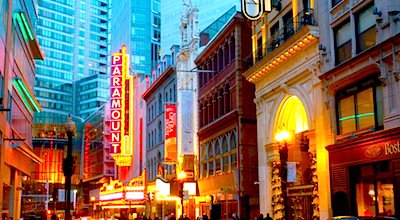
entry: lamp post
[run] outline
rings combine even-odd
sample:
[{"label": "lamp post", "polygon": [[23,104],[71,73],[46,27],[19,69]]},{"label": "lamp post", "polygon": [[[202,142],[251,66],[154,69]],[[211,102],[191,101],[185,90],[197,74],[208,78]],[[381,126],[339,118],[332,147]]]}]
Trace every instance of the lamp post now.
[{"label": "lamp post", "polygon": [[95,196],[91,196],[90,198],[92,205],[92,216],[94,219],[95,216],[95,214],[94,207],[95,209],[94,205],[96,198]]},{"label": "lamp post", "polygon": [[63,168],[65,179],[65,195],[66,199],[65,214],[65,220],[71,220],[70,206],[71,200],[71,193],[70,195],[71,187],[71,177],[73,173],[73,168],[72,147],[72,139],[75,133],[75,124],[72,120],[71,116],[69,116],[65,125],[68,140],[67,147],[67,153],[66,157],[63,162]]},{"label": "lamp post", "polygon": [[183,171],[181,171],[178,176],[178,178],[180,181],[180,190],[179,195],[181,198],[181,207],[182,211],[181,215],[183,216],[184,212],[184,181],[186,177],[186,173]]},{"label": "lamp post", "polygon": [[289,139],[290,135],[287,131],[282,131],[278,133],[277,133],[275,137],[279,144],[280,167],[280,173],[282,189],[283,198],[284,212],[284,219],[288,219],[287,195],[287,171],[288,151],[287,140]]},{"label": "lamp post", "polygon": [[229,218],[228,211],[229,211],[228,208],[228,197],[227,197],[229,192],[233,191],[232,190],[231,188],[221,188],[221,191],[224,192],[225,202],[225,213],[226,217],[224,218],[228,219]]}]

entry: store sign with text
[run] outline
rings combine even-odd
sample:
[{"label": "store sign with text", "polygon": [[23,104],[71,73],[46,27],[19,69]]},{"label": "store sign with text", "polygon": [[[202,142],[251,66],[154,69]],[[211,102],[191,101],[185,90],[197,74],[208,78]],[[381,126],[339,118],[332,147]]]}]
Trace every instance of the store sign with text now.
[{"label": "store sign with text", "polygon": [[270,12],[272,7],[272,5],[271,0],[241,0],[242,10],[243,14],[249,19],[254,21],[259,19],[265,11],[266,12]]},{"label": "store sign with text", "polygon": [[122,115],[123,117],[122,110],[123,110],[122,105],[123,101],[122,90],[123,89],[122,84],[123,80],[122,71],[122,54],[115,54],[112,56],[111,73],[111,92],[110,97],[111,103],[110,107],[111,125],[111,129],[110,133],[111,137],[110,144],[110,153],[121,153],[121,144],[123,132],[122,121]]},{"label": "store sign with text", "polygon": [[396,154],[400,154],[400,141],[398,140],[396,141],[391,141],[385,142],[375,145],[371,146],[366,149],[364,153],[366,157],[371,158],[382,156],[388,156]]},{"label": "store sign with text", "polygon": [[165,107],[165,161],[169,161],[174,162],[172,161],[177,161],[177,140],[176,135],[177,127],[176,129],[177,124],[176,115],[176,105],[174,104],[166,104]]}]

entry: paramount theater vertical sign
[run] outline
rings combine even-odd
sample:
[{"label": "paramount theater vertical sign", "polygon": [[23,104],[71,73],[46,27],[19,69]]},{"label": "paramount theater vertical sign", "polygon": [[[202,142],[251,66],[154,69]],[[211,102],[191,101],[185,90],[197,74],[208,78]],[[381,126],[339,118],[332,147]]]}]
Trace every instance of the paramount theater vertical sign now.
[{"label": "paramount theater vertical sign", "polygon": [[126,126],[125,120],[128,120],[125,115],[126,109],[130,107],[125,105],[127,97],[125,95],[127,91],[124,90],[130,87],[126,87],[125,83],[127,82],[129,65],[128,57],[130,57],[126,53],[126,48],[127,47],[123,46],[121,52],[113,54],[111,60],[111,76],[110,91],[111,89],[110,98],[110,144],[110,155],[115,159],[117,166],[130,166],[131,162],[131,154],[127,154],[126,152],[132,152],[128,149],[124,149],[130,147],[128,142],[124,143],[129,139],[124,135],[129,134],[129,126]]},{"label": "paramount theater vertical sign", "polygon": [[176,117],[176,105],[174,104],[166,104],[165,107],[165,156],[164,160],[167,161],[173,162],[177,161],[177,140],[176,135],[177,131],[176,126],[177,122]]}]

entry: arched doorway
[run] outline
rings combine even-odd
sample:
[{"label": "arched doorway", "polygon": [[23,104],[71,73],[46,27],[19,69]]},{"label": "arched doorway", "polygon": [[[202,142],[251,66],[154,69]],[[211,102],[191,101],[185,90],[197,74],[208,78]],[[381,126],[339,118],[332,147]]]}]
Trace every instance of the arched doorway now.
[{"label": "arched doorway", "polygon": [[[278,206],[289,207],[282,210],[282,215],[287,217],[283,219],[313,219],[314,204],[313,200],[315,196],[313,192],[317,190],[317,180],[313,178],[316,172],[313,157],[315,158],[315,154],[311,154],[309,150],[309,126],[307,114],[304,105],[298,97],[294,96],[290,96],[284,99],[277,112],[275,122],[274,132],[277,137],[275,141],[279,147],[279,161],[273,164],[274,173],[280,174],[272,177],[272,187],[278,196],[280,192],[283,199],[281,204],[275,202]],[[274,182],[278,178],[281,180]],[[273,195],[273,199],[277,197]]]}]

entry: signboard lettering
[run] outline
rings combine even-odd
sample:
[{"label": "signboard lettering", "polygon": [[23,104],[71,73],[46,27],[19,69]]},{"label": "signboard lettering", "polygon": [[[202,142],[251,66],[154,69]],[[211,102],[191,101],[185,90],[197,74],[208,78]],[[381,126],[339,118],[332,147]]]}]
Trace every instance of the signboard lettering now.
[{"label": "signboard lettering", "polygon": [[241,0],[242,10],[243,14],[250,20],[257,20],[261,17],[264,12],[270,12],[272,7],[271,0]]}]

